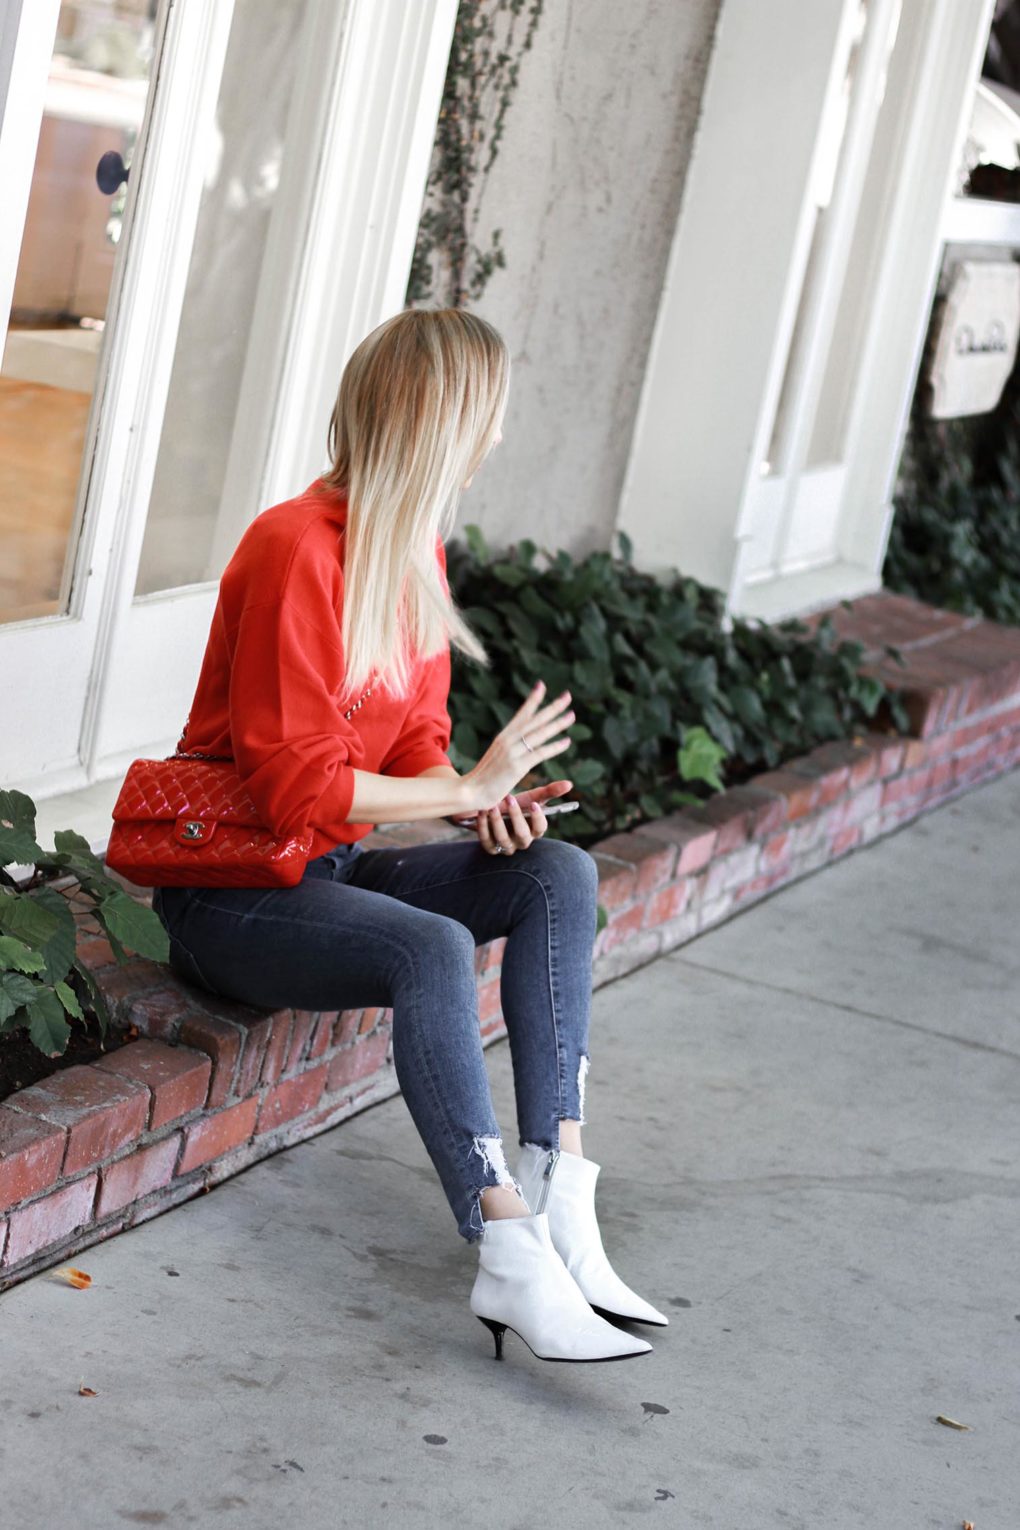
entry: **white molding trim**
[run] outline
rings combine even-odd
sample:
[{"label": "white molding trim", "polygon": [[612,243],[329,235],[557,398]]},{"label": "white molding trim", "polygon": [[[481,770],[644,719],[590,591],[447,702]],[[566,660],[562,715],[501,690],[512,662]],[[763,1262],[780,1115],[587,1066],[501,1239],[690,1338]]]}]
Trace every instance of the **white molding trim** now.
[{"label": "white molding trim", "polygon": [[842,560],[835,560],[826,564],[793,572],[785,572],[747,586],[744,591],[739,616],[745,619],[756,618],[772,624],[790,617],[804,615],[843,599],[853,599],[876,592],[881,588],[881,577],[870,569]]},{"label": "white molding trim", "polygon": [[950,195],[942,221],[941,236],[944,242],[973,244],[982,243],[1010,246],[1020,249],[1020,203],[1010,203]]}]

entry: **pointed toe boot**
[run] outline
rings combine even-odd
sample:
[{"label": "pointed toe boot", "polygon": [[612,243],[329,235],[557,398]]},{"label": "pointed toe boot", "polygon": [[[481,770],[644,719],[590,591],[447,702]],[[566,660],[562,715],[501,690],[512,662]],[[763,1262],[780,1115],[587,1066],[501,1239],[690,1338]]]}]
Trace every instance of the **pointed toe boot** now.
[{"label": "pointed toe boot", "polygon": [[529,1207],[547,1216],[551,1239],[571,1276],[591,1306],[604,1317],[668,1326],[669,1318],[628,1287],[612,1269],[603,1246],[594,1204],[596,1183],[601,1165],[569,1152],[524,1145],[516,1171]]},{"label": "pointed toe boot", "polygon": [[479,1266],[470,1298],[470,1309],[494,1335],[497,1361],[503,1359],[503,1336],[508,1327],[522,1339],[537,1359],[553,1361],[604,1361],[628,1358],[651,1351],[652,1346],[642,1339],[624,1332],[594,1313],[552,1244],[547,1215],[487,1219],[479,1244]]}]

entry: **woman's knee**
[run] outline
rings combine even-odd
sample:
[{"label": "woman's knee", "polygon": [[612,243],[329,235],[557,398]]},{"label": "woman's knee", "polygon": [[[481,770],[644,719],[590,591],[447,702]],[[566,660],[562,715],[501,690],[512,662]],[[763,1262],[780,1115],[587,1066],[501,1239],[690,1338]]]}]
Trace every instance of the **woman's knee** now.
[{"label": "woman's knee", "polygon": [[418,927],[416,945],[417,949],[426,966],[434,971],[441,970],[445,972],[459,969],[468,969],[473,975],[476,949],[474,937],[470,929],[460,921],[438,913],[428,913],[424,922]]},{"label": "woman's knee", "polygon": [[598,869],[593,857],[585,850],[568,840],[551,840],[543,837],[533,842],[526,852],[526,858],[534,856],[534,864],[558,891],[563,890],[576,894],[583,891],[592,901],[596,898],[598,887]]}]

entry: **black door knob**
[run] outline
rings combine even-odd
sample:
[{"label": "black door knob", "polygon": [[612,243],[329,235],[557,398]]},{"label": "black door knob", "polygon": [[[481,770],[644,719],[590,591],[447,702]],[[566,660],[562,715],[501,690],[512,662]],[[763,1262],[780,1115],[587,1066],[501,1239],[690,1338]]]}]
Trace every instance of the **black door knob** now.
[{"label": "black door knob", "polygon": [[105,195],[111,196],[128,180],[129,170],[125,165],[122,155],[115,149],[102,154],[96,168],[96,181],[99,188]]}]

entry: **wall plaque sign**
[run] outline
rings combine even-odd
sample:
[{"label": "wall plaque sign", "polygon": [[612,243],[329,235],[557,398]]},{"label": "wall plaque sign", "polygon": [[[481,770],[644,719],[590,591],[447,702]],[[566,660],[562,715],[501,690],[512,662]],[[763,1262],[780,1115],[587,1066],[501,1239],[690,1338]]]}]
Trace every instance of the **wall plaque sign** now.
[{"label": "wall plaque sign", "polygon": [[945,418],[982,414],[995,408],[1015,363],[1020,322],[1020,261],[963,261],[956,267],[944,307],[931,368],[931,380],[934,391],[931,413],[934,417]]}]

